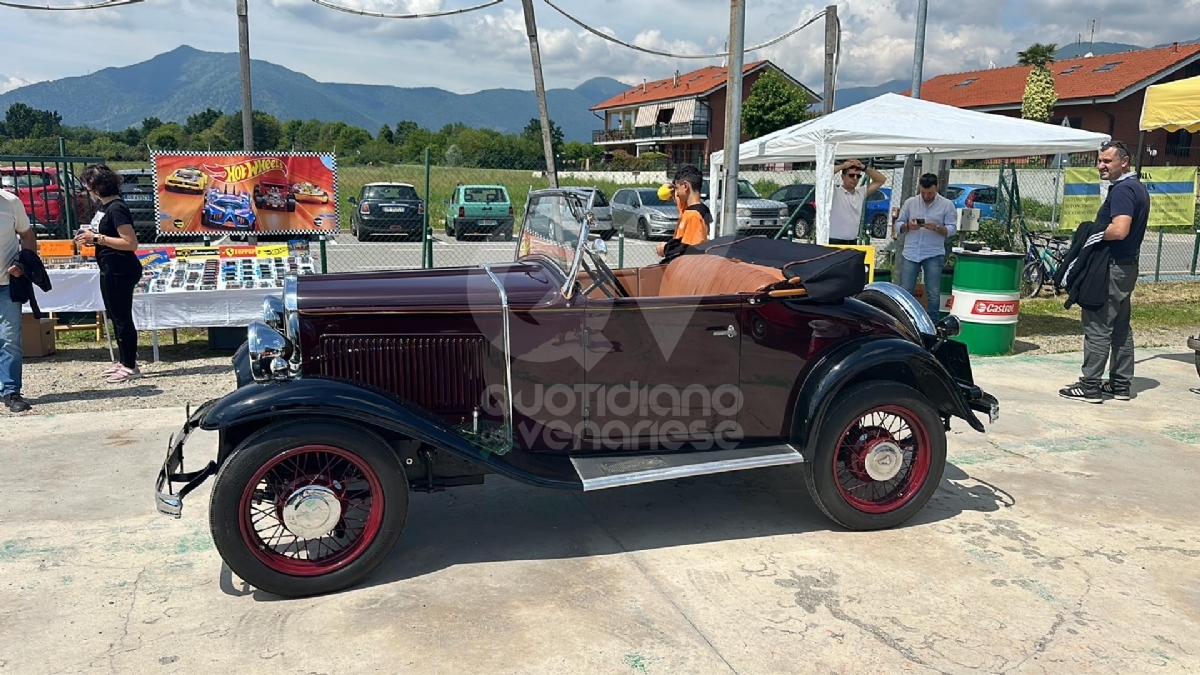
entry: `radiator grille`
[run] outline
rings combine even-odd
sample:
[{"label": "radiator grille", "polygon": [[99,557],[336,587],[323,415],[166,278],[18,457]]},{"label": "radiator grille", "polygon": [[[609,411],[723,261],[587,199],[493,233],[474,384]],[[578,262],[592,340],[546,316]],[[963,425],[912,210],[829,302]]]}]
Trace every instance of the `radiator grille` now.
[{"label": "radiator grille", "polygon": [[780,208],[754,208],[750,210],[750,217],[757,219],[779,219]]},{"label": "radiator grille", "polygon": [[482,403],[483,392],[490,383],[503,384],[504,380],[498,364],[493,362],[490,343],[481,336],[438,337],[434,336],[328,336],[322,339],[320,371],[324,376],[350,380],[385,390],[439,414],[467,414]]}]

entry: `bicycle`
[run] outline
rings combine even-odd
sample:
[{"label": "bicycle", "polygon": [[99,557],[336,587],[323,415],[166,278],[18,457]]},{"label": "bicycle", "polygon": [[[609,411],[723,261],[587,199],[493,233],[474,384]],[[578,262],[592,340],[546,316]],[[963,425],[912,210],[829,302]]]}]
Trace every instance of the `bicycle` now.
[{"label": "bicycle", "polygon": [[[1064,237],[1044,235],[1023,231],[1027,244],[1025,263],[1021,272],[1020,287],[1020,296],[1024,298],[1037,297],[1046,281],[1052,279],[1063,262],[1070,245],[1069,240]],[[1053,291],[1056,296],[1059,289],[1055,287]]]}]

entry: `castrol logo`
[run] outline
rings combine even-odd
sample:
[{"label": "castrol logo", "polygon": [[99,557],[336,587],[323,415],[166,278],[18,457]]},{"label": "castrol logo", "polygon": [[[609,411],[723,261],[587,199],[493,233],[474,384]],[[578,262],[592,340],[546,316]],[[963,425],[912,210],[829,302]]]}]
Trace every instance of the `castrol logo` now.
[{"label": "castrol logo", "polygon": [[1019,310],[1019,301],[1014,300],[1010,301],[977,300],[974,305],[972,311],[973,315],[990,317],[1013,316],[1017,315]]}]

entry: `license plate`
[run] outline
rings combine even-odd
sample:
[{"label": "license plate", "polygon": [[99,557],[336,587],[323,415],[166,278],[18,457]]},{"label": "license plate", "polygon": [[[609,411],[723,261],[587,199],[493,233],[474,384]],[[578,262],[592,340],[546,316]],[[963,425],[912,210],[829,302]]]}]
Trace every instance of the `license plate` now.
[{"label": "license plate", "polygon": [[389,230],[393,231],[397,231],[402,229],[404,227],[401,225],[394,224],[390,226]]},{"label": "license plate", "polygon": [[386,213],[402,213],[406,210],[404,207],[400,207],[384,206],[381,210]]},{"label": "license plate", "polygon": [[498,222],[494,220],[480,220],[479,223],[480,226],[487,227],[495,226]]},{"label": "license plate", "polygon": [[124,201],[152,201],[152,195],[141,194],[130,194],[123,197]]},{"label": "license plate", "polygon": [[775,220],[764,220],[766,219],[758,221],[761,226],[775,226],[778,222]]}]

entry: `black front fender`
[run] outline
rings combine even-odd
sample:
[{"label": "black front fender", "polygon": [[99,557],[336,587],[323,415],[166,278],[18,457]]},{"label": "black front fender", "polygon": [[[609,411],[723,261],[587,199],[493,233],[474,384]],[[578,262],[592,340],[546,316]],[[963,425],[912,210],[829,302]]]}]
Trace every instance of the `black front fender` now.
[{"label": "black front fender", "polygon": [[339,419],[388,430],[453,454],[515,480],[546,487],[579,489],[581,484],[533,473],[516,467],[498,455],[464,437],[439,418],[378,391],[344,381],[321,378],[303,378],[289,381],[247,384],[216,401],[199,422],[198,426],[204,430],[218,431],[256,422],[261,423],[280,418],[308,418],[317,417]]},{"label": "black front fender", "polygon": [[910,341],[897,338],[868,338],[842,344],[820,357],[808,371],[796,397],[791,436],[807,459],[811,459],[819,430],[819,426],[837,394],[850,385],[867,380],[894,380],[911,386],[924,394],[940,415],[964,418],[976,431],[986,431],[983,425],[971,410],[959,384],[939,361],[925,348]]}]

